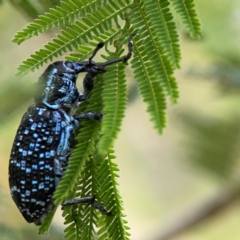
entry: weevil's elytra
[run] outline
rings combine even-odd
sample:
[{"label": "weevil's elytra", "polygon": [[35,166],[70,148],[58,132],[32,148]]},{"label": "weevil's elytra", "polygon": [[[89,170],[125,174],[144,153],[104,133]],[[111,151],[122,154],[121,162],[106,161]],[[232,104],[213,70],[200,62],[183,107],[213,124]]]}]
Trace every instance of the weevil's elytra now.
[{"label": "weevil's elytra", "polygon": [[[67,166],[75,141],[75,130],[78,126],[81,119],[98,120],[102,119],[102,113],[88,112],[78,115],[71,116],[69,112],[81,102],[85,100],[92,89],[94,85],[94,80],[97,75],[105,72],[105,67],[118,62],[125,62],[132,56],[132,45],[131,41],[132,35],[129,40],[128,46],[129,52],[126,56],[99,64],[92,61],[99,49],[103,47],[103,43],[99,43],[88,61],[84,62],[64,61],[58,61],[49,65],[45,71],[40,77],[37,84],[37,89],[34,95],[34,104],[29,107],[22,119],[14,140],[11,152],[9,164],[9,179],[10,191],[13,199],[18,208],[27,222],[40,225],[48,213],[54,209],[52,196]],[[74,199],[63,202],[63,206],[71,204],[82,203],[90,203],[104,214],[111,214],[95,201],[94,197],[90,196],[82,199]],[[79,73],[87,72],[83,82],[84,90],[83,94],[79,92],[76,86],[76,81]]]}]

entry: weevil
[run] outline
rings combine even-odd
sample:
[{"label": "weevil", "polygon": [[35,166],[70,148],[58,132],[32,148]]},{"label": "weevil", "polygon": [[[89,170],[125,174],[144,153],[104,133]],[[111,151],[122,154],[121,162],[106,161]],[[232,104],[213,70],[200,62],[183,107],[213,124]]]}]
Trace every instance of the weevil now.
[{"label": "weevil", "polygon": [[[132,44],[131,40],[133,36],[131,34],[128,44],[128,52],[126,56],[102,63],[96,63],[92,60],[97,53],[105,44],[100,42],[95,49],[91,57],[86,62],[68,61],[58,61],[50,64],[40,77],[37,83],[37,89],[34,94],[34,104],[29,107],[23,116],[16,133],[11,152],[9,164],[9,182],[11,195],[18,208],[27,222],[41,225],[44,219],[54,208],[53,195],[67,167],[74,146],[75,138],[75,131],[78,127],[82,119],[97,120],[101,120],[103,114],[95,112],[88,112],[72,115],[70,111],[86,99],[93,88],[96,76],[105,72],[108,65],[114,64],[120,62],[126,62],[132,57]],[[63,201],[62,206],[79,203],[90,203],[104,214],[110,214],[107,210],[96,202],[93,196],[88,197]],[[83,94],[78,91],[76,84],[78,73],[86,72],[83,82],[83,86],[84,90]]]}]

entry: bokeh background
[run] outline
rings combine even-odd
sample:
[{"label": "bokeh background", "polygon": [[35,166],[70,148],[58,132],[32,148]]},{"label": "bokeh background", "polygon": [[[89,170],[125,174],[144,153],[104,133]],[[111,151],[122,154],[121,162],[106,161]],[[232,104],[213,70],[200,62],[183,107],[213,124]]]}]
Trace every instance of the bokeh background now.
[{"label": "bokeh background", "polygon": [[[120,168],[119,188],[123,198],[125,210],[131,231],[131,239],[136,240],[236,240],[240,239],[240,108],[240,0],[227,1],[211,0],[195,0],[202,23],[203,29],[203,35],[200,41],[194,41],[189,38],[179,19],[175,19],[179,30],[182,53],[181,69],[176,72],[180,93],[180,98],[178,104],[168,104],[168,126],[160,137],[155,131],[146,112],[146,107],[137,93],[131,69],[127,69],[129,80],[129,103],[125,118],[115,147],[117,156],[116,161]],[[32,53],[39,48],[53,36],[54,32],[30,39],[19,46],[11,42],[13,35],[31,20],[31,16],[22,11],[18,4],[25,1],[5,1],[0,6],[0,240],[62,239],[63,233],[63,222],[60,209],[55,217],[49,236],[39,236],[37,227],[26,223],[11,199],[8,186],[8,162],[12,143],[21,118],[26,109],[32,102],[30,95],[32,85],[44,69],[29,74],[20,79],[15,77],[17,66]]]}]

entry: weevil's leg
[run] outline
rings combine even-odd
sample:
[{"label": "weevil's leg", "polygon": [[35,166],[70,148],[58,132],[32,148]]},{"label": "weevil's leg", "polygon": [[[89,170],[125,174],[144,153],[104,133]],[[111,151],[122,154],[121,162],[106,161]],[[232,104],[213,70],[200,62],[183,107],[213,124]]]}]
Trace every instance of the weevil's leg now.
[{"label": "weevil's leg", "polygon": [[105,207],[99,204],[95,201],[93,202],[93,206],[101,212],[102,212],[102,214],[110,216],[112,216],[112,213],[108,211],[107,211]]},{"label": "weevil's leg", "polygon": [[71,154],[70,152],[64,155],[58,156],[58,157],[54,159],[54,165],[55,181],[55,186],[59,186],[58,185],[63,175],[64,171],[65,171],[69,161],[69,158]]},{"label": "weevil's leg", "polygon": [[[94,71],[88,70],[88,72],[84,78],[83,82],[84,92],[84,93],[79,96],[79,100],[80,102],[86,100],[87,97],[89,93],[90,93],[94,86],[94,81],[96,76],[101,73],[105,72],[106,71],[102,68],[97,71]],[[93,52],[93,53],[89,58],[89,64],[91,67],[92,63],[92,60],[100,49],[104,46],[104,44],[103,42],[99,42],[97,46]]]},{"label": "weevil's leg", "polygon": [[114,64],[120,62],[124,62],[124,63],[128,61],[131,58],[133,49],[133,45],[131,41],[132,39],[135,35],[136,34],[131,34],[128,40],[128,52],[126,56],[121,57],[117,59],[110,60],[104,63],[98,65],[101,67],[106,67],[106,66]]},{"label": "weevil's leg", "polygon": [[90,197],[78,198],[77,198],[69,200],[65,200],[62,204],[62,206],[67,206],[77,204],[90,204],[92,205],[102,213],[102,214],[107,215],[111,215],[111,212],[109,212],[104,208],[106,207],[104,207],[95,201],[95,197],[93,196],[88,196]]},{"label": "weevil's leg", "polygon": [[67,206],[76,204],[83,203],[93,204],[95,200],[95,197],[93,196],[88,196],[90,197],[78,198],[77,198],[69,200],[65,200],[62,204],[62,206]]},{"label": "weevil's leg", "polygon": [[[133,45],[131,41],[135,34],[131,34],[128,40],[128,53],[126,56],[116,59],[107,61],[107,62],[100,64],[98,64],[95,66],[90,70],[88,72],[85,77],[83,81],[84,91],[83,95],[79,96],[79,100],[80,102],[85,100],[93,88],[94,86],[94,81],[96,76],[106,71],[105,68],[106,66],[114,64],[120,62],[126,62],[131,58],[133,49]],[[99,50],[100,49],[102,48],[104,44],[103,43],[99,43],[95,49],[92,55],[89,59],[89,64],[91,64],[93,58]]]},{"label": "weevil's leg", "polygon": [[76,129],[79,127],[80,123],[80,121],[84,119],[93,120],[101,120],[103,116],[103,114],[101,113],[95,112],[91,111],[93,112],[80,113],[82,114],[74,115],[72,117],[72,122],[75,130]]},{"label": "weevil's leg", "polygon": [[80,102],[86,100],[87,97],[92,90],[94,86],[94,83],[96,75],[99,75],[97,74],[92,72],[88,72],[84,78],[83,82],[84,92],[80,97],[79,95],[79,100]]},{"label": "weevil's leg", "polygon": [[103,116],[103,114],[101,113],[90,111],[92,112],[81,113],[83,114],[75,115],[73,116],[74,120],[75,120],[79,121],[84,119],[95,120],[101,120]]}]

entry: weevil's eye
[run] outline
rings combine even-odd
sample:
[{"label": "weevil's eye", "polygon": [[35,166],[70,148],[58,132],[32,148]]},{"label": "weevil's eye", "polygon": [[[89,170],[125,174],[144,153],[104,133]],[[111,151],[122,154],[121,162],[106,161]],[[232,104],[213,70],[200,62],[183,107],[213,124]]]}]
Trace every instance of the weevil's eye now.
[{"label": "weevil's eye", "polygon": [[75,67],[73,63],[74,62],[68,61],[66,61],[65,64],[66,67],[73,70],[75,69]]}]

